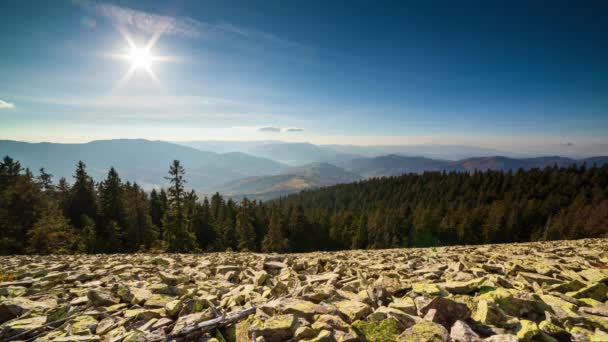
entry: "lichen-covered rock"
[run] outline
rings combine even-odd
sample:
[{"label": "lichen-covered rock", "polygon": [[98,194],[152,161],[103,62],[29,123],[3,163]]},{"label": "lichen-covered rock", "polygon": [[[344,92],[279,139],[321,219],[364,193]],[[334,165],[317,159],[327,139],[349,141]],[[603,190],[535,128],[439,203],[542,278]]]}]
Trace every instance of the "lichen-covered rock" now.
[{"label": "lichen-covered rock", "polygon": [[366,304],[360,302],[354,301],[341,301],[334,304],[338,311],[345,315],[352,322],[358,320],[363,319],[373,311],[370,306]]},{"label": "lichen-covered rock", "polygon": [[74,318],[68,323],[68,327],[66,329],[69,334],[74,335],[88,335],[94,333],[96,329],[98,322],[96,319],[91,316],[79,316]]},{"label": "lichen-covered rock", "polygon": [[412,315],[416,315],[417,313],[417,309],[413,299],[410,297],[405,297],[401,298],[393,298],[393,300],[388,306],[391,308],[395,308],[400,310],[407,314]]},{"label": "lichen-covered rock", "polygon": [[566,293],[574,298],[590,298],[601,302],[606,300],[608,293],[608,285],[601,283],[594,283],[583,288],[575,292]]},{"label": "lichen-covered rock", "polygon": [[445,283],[441,285],[444,289],[450,293],[455,294],[469,294],[478,290],[478,288],[482,285],[485,280],[483,277],[478,279],[473,279],[469,281],[454,281]]},{"label": "lichen-covered rock", "polygon": [[109,292],[103,290],[97,289],[92,289],[87,292],[87,297],[91,303],[95,306],[107,306],[119,303],[119,298],[115,297]]},{"label": "lichen-covered rock", "polygon": [[398,336],[397,341],[400,342],[416,342],[420,341],[439,342],[449,342],[449,334],[445,327],[435,323],[427,321],[421,321],[421,322],[405,330],[402,334]]},{"label": "lichen-covered rock", "polygon": [[[11,273],[11,281],[0,282],[0,340],[5,340],[8,333],[32,331],[20,338],[24,340],[79,342],[94,341],[168,339],[190,326],[255,307],[255,316],[243,316],[241,321],[200,336],[187,336],[186,339],[250,342],[254,333],[258,340],[330,341],[359,342],[364,340],[441,341],[451,337],[455,341],[514,341],[530,339],[534,341],[607,341],[608,327],[607,278],[601,264],[608,264],[608,239],[586,239],[574,241],[547,241],[536,243],[407,249],[323,252],[290,255],[245,253],[95,255],[7,256],[0,258],[0,273]],[[68,319],[48,329],[35,329],[45,322]]]},{"label": "lichen-covered rock", "polygon": [[396,319],[388,318],[378,322],[355,321],[352,325],[359,335],[364,337],[366,342],[385,342],[396,341],[397,337],[401,331],[399,328],[399,323]]},{"label": "lichen-covered rock", "polygon": [[517,337],[521,340],[526,341],[530,341],[536,336],[540,334],[540,330],[535,322],[534,322],[527,320],[521,320],[520,325],[517,329]]},{"label": "lichen-covered rock", "polygon": [[271,317],[266,320],[260,320],[258,319],[253,321],[249,330],[255,332],[257,336],[262,336],[266,342],[274,342],[285,341],[291,338],[296,328],[296,317],[293,315],[280,315]]},{"label": "lichen-covered rock", "polygon": [[43,325],[46,323],[46,317],[42,316],[36,316],[38,317],[27,318],[10,321],[10,322],[4,325],[2,331],[0,331],[0,340],[10,341],[11,337],[29,330],[41,327]]}]

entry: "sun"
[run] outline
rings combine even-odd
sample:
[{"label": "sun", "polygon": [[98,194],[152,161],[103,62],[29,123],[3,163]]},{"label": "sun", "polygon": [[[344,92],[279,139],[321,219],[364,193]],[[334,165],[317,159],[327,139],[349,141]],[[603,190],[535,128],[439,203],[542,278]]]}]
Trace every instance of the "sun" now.
[{"label": "sun", "polygon": [[138,48],[133,45],[130,52],[127,57],[130,62],[133,69],[143,69],[150,70],[152,62],[154,58],[150,53],[149,49],[142,48]]},{"label": "sun", "polygon": [[138,46],[130,36],[124,27],[118,27],[119,32],[128,45],[125,53],[119,54],[108,53],[104,55],[111,58],[125,61],[131,65],[126,73],[118,82],[115,89],[121,88],[128,83],[131,78],[140,70],[146,73],[158,87],[162,88],[161,83],[152,68],[162,62],[175,62],[180,59],[175,56],[162,56],[153,54],[152,49],[164,31],[166,27],[161,26],[150,38],[144,46]]}]

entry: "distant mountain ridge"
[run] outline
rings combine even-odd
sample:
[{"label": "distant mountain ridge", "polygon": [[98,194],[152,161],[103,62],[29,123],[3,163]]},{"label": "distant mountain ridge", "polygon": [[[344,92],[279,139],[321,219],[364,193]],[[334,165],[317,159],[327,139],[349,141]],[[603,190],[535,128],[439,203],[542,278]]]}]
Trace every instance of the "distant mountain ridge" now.
[{"label": "distant mountain ridge", "polygon": [[459,145],[443,145],[429,144],[407,145],[376,145],[372,146],[350,145],[318,145],[301,142],[285,142],[276,140],[258,141],[202,141],[196,141],[176,142],[176,143],[196,148],[205,151],[211,151],[221,153],[233,151],[238,151],[292,165],[299,165],[317,162],[325,162],[334,163],[359,158],[374,157],[393,154],[403,156],[418,156],[436,159],[458,160],[471,157],[477,157],[501,155],[512,157],[524,157],[524,155],[493,149],[473,146]]},{"label": "distant mountain ridge", "polygon": [[186,170],[187,186],[197,189],[206,189],[235,179],[252,176],[274,174],[287,170],[287,166],[272,160],[258,157],[239,152],[219,153],[202,151],[189,147],[161,141],[153,141],[141,139],[118,139],[114,140],[101,140],[80,144],[34,143],[0,140],[0,154],[9,156],[20,161],[22,166],[30,168],[35,172],[42,166],[57,179],[62,176],[71,181],[76,162],[82,159],[87,165],[87,171],[97,181],[101,181],[106,175],[107,170],[112,166],[116,168],[123,180],[136,181],[145,188],[149,189],[165,185],[165,178],[171,161],[178,158]]},{"label": "distant mountain ridge", "polygon": [[464,172],[492,170],[515,171],[519,169],[528,170],[534,168],[542,168],[550,166],[567,167],[575,164],[580,165],[585,164],[591,167],[593,164],[602,165],[608,163],[608,157],[595,157],[582,159],[578,160],[574,159],[556,156],[517,159],[500,156],[468,158],[456,161],[444,160],[438,160],[421,157],[410,157],[394,155],[389,155],[370,158],[360,158],[336,164],[347,170],[367,178],[398,175],[405,173],[421,173],[425,171],[451,171]]},{"label": "distant mountain ridge", "polygon": [[[581,159],[574,159],[557,156],[526,158],[516,158],[501,156],[484,156],[453,160],[394,154],[369,157],[333,151],[313,144],[287,143],[273,141],[261,142],[247,147],[259,156],[241,152],[216,153],[168,142],[139,139],[97,140],[81,144],[34,143],[0,140],[0,156],[9,155],[34,172],[43,167],[54,176],[55,181],[64,176],[71,183],[76,161],[83,160],[87,165],[87,171],[98,182],[104,179],[109,168],[114,165],[122,179],[138,183],[145,189],[166,186],[165,176],[172,160],[177,159],[181,161],[186,170],[187,186],[202,194],[210,194],[217,191],[236,198],[245,196],[262,199],[268,199],[310,189],[357,181],[366,178],[392,176],[408,173],[422,173],[426,171],[445,171],[470,172],[476,170],[512,170],[538,168],[556,165],[560,167],[567,167],[574,164],[601,165],[608,163],[608,157],[603,156]],[[290,166],[275,160],[290,158],[290,152],[294,157],[290,162],[314,159],[330,159],[322,162],[307,162]],[[258,155],[267,155],[275,158],[266,158]]]}]

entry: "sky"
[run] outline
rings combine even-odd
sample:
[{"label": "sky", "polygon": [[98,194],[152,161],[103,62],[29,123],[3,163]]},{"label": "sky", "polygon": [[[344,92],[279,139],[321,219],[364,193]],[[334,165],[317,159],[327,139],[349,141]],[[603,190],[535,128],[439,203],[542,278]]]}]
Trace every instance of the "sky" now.
[{"label": "sky", "polygon": [[[40,1],[2,0],[0,10],[0,139],[27,141],[76,142],[115,138],[143,138],[159,140],[275,140],[364,145],[399,144],[465,144],[522,152],[565,153],[574,149],[594,154],[608,154],[608,3],[600,1],[311,1],[202,1],[108,1],[74,0]],[[131,59],[133,46],[140,52],[149,47],[145,61]]]}]

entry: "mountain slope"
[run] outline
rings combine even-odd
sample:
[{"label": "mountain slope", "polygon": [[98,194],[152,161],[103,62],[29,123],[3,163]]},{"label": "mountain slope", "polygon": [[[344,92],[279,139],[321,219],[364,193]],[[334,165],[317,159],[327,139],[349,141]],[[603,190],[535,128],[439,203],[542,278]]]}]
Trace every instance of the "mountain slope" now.
[{"label": "mountain slope", "polygon": [[288,169],[282,174],[267,176],[250,177],[230,182],[220,187],[220,192],[229,196],[236,197],[241,197],[246,196],[250,198],[264,199],[268,199],[294,193],[304,189],[316,188],[338,184],[354,182],[362,179],[362,177],[330,164],[324,163],[316,163]]},{"label": "mountain slope", "polygon": [[392,176],[407,173],[422,173],[425,171],[447,171],[470,172],[477,170],[481,171],[488,170],[501,170],[505,171],[522,169],[527,170],[534,168],[542,168],[550,166],[567,167],[574,164],[580,165],[584,163],[590,166],[594,164],[601,165],[608,162],[608,157],[597,157],[578,160],[556,156],[517,159],[500,156],[468,158],[456,161],[442,160],[438,160],[421,157],[410,157],[395,155],[390,155],[371,158],[360,158],[336,164],[347,170],[365,177],[373,177]]},{"label": "mountain slope", "polygon": [[360,158],[340,163],[337,165],[351,172],[367,177],[374,177],[398,175],[405,173],[421,173],[425,171],[434,171],[444,169],[449,162],[441,160],[437,160],[421,157],[407,157],[395,155],[388,155],[371,158]]},{"label": "mountain slope", "polygon": [[77,160],[83,160],[87,165],[87,170],[96,181],[102,180],[110,166],[114,166],[124,180],[136,181],[145,188],[167,184],[164,179],[172,160],[179,159],[186,170],[187,186],[196,189],[204,189],[236,179],[250,176],[274,174],[286,170],[286,166],[275,161],[238,152],[222,154],[202,151],[188,147],[160,141],[118,139],[98,141],[80,144],[30,143],[11,141],[0,141],[0,155],[8,155],[21,162],[22,166],[27,167],[35,171],[42,167],[54,175],[56,180],[61,176],[71,181]]},{"label": "mountain slope", "polygon": [[269,143],[255,146],[248,152],[256,156],[272,159],[284,163],[292,165],[299,165],[320,162],[334,162],[347,160],[360,157],[358,154],[341,153],[329,148],[307,143]]}]

